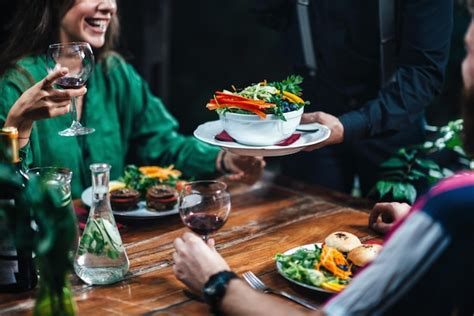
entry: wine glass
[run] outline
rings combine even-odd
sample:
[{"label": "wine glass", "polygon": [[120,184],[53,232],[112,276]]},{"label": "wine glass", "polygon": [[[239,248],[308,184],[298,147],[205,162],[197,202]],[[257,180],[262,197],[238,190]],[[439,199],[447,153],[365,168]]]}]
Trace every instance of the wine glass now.
[{"label": "wine glass", "polygon": [[[67,67],[69,71],[65,76],[60,78],[55,81],[55,85],[65,89],[76,89],[81,88],[85,84],[91,73],[94,67],[94,56],[91,48],[89,44],[84,42],[73,42],[71,43],[65,43],[53,44],[48,47],[46,62],[48,72],[52,72],[56,69],[63,67]],[[71,97],[71,107],[72,123],[70,127],[58,133],[62,136],[75,136],[93,133],[95,129],[82,126],[79,121],[76,107],[77,97]]]},{"label": "wine glass", "polygon": [[230,212],[231,206],[231,201],[230,194],[227,190],[227,186],[224,182],[207,180],[201,181],[190,182],[186,184],[180,193],[178,201],[179,212],[182,220],[185,225],[194,232],[201,235],[202,239],[207,242],[209,234],[213,233],[220,229],[225,223]]}]

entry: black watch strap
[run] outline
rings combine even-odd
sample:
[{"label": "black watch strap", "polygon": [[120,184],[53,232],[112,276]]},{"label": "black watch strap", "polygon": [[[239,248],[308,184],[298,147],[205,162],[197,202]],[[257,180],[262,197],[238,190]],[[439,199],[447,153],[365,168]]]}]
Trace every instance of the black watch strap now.
[{"label": "black watch strap", "polygon": [[231,271],[221,271],[211,276],[204,286],[203,289],[203,296],[205,301],[211,306],[214,311],[218,311],[217,310],[222,300],[225,295],[229,281],[232,279],[238,278],[237,274]]}]

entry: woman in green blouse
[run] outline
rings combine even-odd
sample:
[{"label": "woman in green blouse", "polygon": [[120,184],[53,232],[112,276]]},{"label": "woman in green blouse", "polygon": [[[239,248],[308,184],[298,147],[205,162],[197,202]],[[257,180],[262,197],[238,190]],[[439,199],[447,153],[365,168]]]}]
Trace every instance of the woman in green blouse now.
[{"label": "woman in green blouse", "polygon": [[[16,30],[7,47],[0,54],[0,126],[13,126],[19,128],[21,151],[29,166],[68,166],[74,173],[72,188],[74,197],[78,197],[84,188],[90,185],[89,164],[97,162],[105,162],[112,165],[111,178],[116,179],[121,175],[126,164],[148,165],[153,164],[166,165],[173,164],[184,173],[184,177],[207,177],[223,169],[228,172],[231,180],[245,179],[250,182],[255,181],[263,171],[264,161],[256,158],[237,156],[199,142],[194,138],[181,135],[177,132],[178,124],[159,99],[151,93],[147,84],[127,62],[112,50],[118,31],[117,9],[115,0],[40,0],[30,1],[22,0],[26,6],[25,10],[20,9],[15,21]],[[51,85],[54,81],[67,73],[67,69],[59,69],[48,75],[45,60],[45,52],[48,45],[54,42],[87,42],[93,47],[97,62],[94,71],[87,83],[87,88],[58,90]],[[61,137],[57,133],[70,125],[69,108],[69,100],[72,95],[78,96],[78,112],[80,119],[86,126],[95,128],[95,133],[86,136],[74,137]]]}]

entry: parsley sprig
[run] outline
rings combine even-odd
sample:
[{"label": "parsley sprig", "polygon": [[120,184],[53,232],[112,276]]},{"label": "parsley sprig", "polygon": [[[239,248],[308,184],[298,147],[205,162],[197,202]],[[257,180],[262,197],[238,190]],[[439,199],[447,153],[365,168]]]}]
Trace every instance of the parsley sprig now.
[{"label": "parsley sprig", "polygon": [[286,91],[294,94],[299,96],[302,95],[302,89],[300,85],[303,81],[303,77],[298,75],[289,75],[285,80],[273,82],[269,83],[269,85],[274,87],[281,91]]}]

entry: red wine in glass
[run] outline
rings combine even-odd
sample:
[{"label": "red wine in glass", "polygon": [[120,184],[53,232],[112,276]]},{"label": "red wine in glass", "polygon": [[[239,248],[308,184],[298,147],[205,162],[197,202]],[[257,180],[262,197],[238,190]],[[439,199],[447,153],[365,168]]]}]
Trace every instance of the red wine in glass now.
[{"label": "red wine in glass", "polygon": [[55,84],[64,89],[78,89],[82,87],[86,82],[86,81],[80,78],[70,77],[61,77],[55,81]]},{"label": "red wine in glass", "polygon": [[[92,49],[88,43],[82,42],[74,42],[70,43],[63,43],[53,44],[48,47],[46,65],[48,72],[52,72],[59,67],[64,67],[68,68],[68,74],[64,77],[59,78],[55,82],[56,85],[64,89],[77,89],[83,86],[90,76],[94,68],[94,57]],[[71,97],[71,110],[72,122],[69,128],[58,132],[62,136],[71,136],[86,135],[94,132],[94,128],[83,127],[79,121],[77,109],[77,97]]]},{"label": "red wine in glass", "polygon": [[194,232],[200,235],[205,236],[213,233],[220,229],[225,223],[225,220],[220,217],[213,214],[207,214],[197,213],[188,215],[184,218],[184,222],[186,226]]},{"label": "red wine in glass", "polygon": [[179,212],[182,220],[185,225],[194,232],[200,235],[206,242],[209,234],[213,233],[222,228],[226,221],[230,212],[231,206],[231,199],[226,184],[222,182],[209,180],[210,181],[200,181],[190,182],[185,185],[179,196],[178,203]]}]

